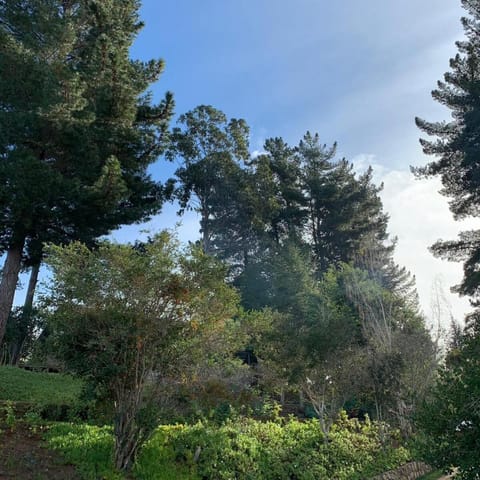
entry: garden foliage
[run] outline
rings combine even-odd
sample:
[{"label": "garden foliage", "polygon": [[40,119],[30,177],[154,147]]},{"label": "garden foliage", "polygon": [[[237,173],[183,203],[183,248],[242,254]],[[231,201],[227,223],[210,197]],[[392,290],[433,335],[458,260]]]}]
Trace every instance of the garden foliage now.
[{"label": "garden foliage", "polygon": [[[383,425],[367,420],[363,422],[342,415],[331,431],[329,442],[325,444],[318,421],[314,420],[303,422],[293,419],[263,422],[245,418],[228,420],[221,426],[200,422],[193,425],[169,425],[159,427],[138,458],[133,470],[134,477],[143,480],[164,480],[174,478],[180,480],[212,479],[265,480],[295,479],[300,480],[359,480],[396,467],[409,459],[409,452],[402,447],[394,448],[395,438],[383,439]],[[90,479],[99,478],[113,479],[120,478],[109,466],[113,448],[112,429],[77,425],[64,424],[53,427],[48,434],[49,444],[63,452],[68,460],[80,466],[80,470]]]}]

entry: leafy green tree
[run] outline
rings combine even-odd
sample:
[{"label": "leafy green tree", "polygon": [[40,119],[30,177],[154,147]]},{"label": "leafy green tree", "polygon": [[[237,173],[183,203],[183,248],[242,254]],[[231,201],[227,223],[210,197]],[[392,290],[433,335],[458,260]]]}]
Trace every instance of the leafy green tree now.
[{"label": "leafy green tree", "polygon": [[173,104],[170,93],[157,105],[153,105],[146,90],[159,76],[163,68],[163,61],[140,62],[129,59],[129,48],[142,25],[138,18],[139,1],[133,0],[121,1],[117,0],[93,1],[28,0],[23,2],[0,2],[0,69],[2,73],[0,85],[0,251],[7,253],[0,288],[0,337],[2,339],[23,258],[27,265],[39,265],[44,242],[67,243],[75,239],[90,243],[97,237],[123,224],[139,221],[158,210],[165,190],[148,176],[147,168],[164,148],[165,136]]},{"label": "leafy green tree", "polygon": [[157,235],[150,243],[135,246],[101,243],[98,249],[90,250],[81,243],[73,243],[66,247],[51,247],[47,259],[53,274],[48,306],[51,311],[50,326],[57,350],[70,370],[78,374],[107,394],[114,406],[115,463],[118,469],[129,469],[140,447],[155,427],[154,418],[155,406],[165,394],[160,380],[166,377],[181,374],[204,348],[211,348],[214,343],[212,339],[221,336],[224,324],[236,313],[238,299],[236,292],[224,282],[225,268],[195,248],[183,253],[167,232]]},{"label": "leafy green tree", "polygon": [[178,122],[181,126],[173,129],[172,136],[172,145],[167,155],[170,159],[181,158],[182,166],[176,171],[176,175],[180,181],[180,186],[177,190],[177,194],[182,210],[189,208],[193,209],[200,214],[200,223],[202,238],[202,245],[205,252],[211,252],[213,231],[212,224],[216,208],[225,202],[229,189],[234,188],[235,179],[239,174],[239,162],[248,160],[248,127],[244,120],[233,119],[228,120],[224,113],[211,106],[202,105],[180,116]]},{"label": "leafy green tree", "polygon": [[211,223],[212,231],[212,253],[226,260],[231,268],[231,275],[235,280],[246,268],[252,273],[271,249],[276,250],[284,244],[301,238],[303,219],[302,207],[303,195],[300,188],[298,164],[293,154],[294,150],[279,137],[265,141],[264,153],[248,161],[244,168],[239,168],[225,179],[224,184],[229,188],[221,188],[224,197],[213,206]]},{"label": "leafy green tree", "polygon": [[[243,302],[247,308],[260,309],[267,307],[279,313],[274,322],[272,340],[277,346],[276,352],[272,352],[278,364],[284,366],[284,375],[292,382],[302,381],[306,369],[316,368],[331,353],[339,349],[347,348],[359,341],[359,332],[358,321],[352,308],[345,300],[345,296],[334,270],[328,271],[320,282],[313,273],[308,255],[291,242],[273,252],[258,265],[251,264],[240,278],[238,283]],[[257,269],[261,269],[260,276]]]},{"label": "leafy green tree", "polygon": [[[444,81],[439,81],[437,89],[431,93],[434,99],[451,110],[452,120],[448,122],[430,122],[417,118],[416,122],[421,131],[436,138],[430,141],[422,139],[421,143],[426,154],[435,156],[436,160],[432,161],[424,167],[414,168],[416,175],[422,177],[440,176],[443,186],[441,193],[450,199],[449,206],[456,220],[479,215],[480,193],[480,169],[478,163],[478,157],[480,153],[480,98],[478,93],[480,85],[480,41],[478,33],[480,26],[480,10],[477,0],[462,0],[462,4],[469,16],[462,18],[466,39],[456,43],[459,51],[450,62],[451,70],[444,75]],[[433,254],[454,261],[463,261],[464,271],[463,281],[455,288],[459,293],[477,298],[480,292],[480,232],[476,230],[462,232],[457,240],[436,242],[432,247]]]},{"label": "leafy green tree", "polygon": [[264,147],[265,153],[256,158],[253,162],[255,168],[256,194],[261,198],[264,227],[265,231],[273,242],[277,245],[301,239],[305,220],[305,200],[301,182],[301,168],[299,160],[295,154],[296,149],[291,147],[281,138],[272,138],[266,140]]}]

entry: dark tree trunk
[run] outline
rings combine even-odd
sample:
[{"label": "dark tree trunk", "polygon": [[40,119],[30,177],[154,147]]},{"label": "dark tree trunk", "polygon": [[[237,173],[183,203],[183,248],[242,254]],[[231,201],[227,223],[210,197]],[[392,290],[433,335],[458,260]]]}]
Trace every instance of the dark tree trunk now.
[{"label": "dark tree trunk", "polygon": [[201,218],[200,222],[202,235],[202,242],[203,252],[207,254],[210,253],[210,234],[209,215],[209,211],[207,206],[202,205],[201,210]]},{"label": "dark tree trunk", "polygon": [[12,307],[17,284],[20,270],[24,241],[23,240],[9,248],[3,269],[2,277],[0,283],[0,344],[2,343],[5,334],[7,322]]},{"label": "dark tree trunk", "polygon": [[37,284],[40,267],[40,262],[32,266],[30,276],[28,287],[26,295],[23,309],[24,313],[26,312],[30,313],[32,310],[34,297]]},{"label": "dark tree trunk", "polygon": [[17,365],[21,358],[26,340],[32,333],[31,320],[30,318],[32,314],[34,296],[38,279],[40,267],[40,263],[39,263],[32,266],[26,295],[22,313],[22,320],[21,324],[23,328],[21,328],[17,339],[10,348],[10,363],[13,365]]}]

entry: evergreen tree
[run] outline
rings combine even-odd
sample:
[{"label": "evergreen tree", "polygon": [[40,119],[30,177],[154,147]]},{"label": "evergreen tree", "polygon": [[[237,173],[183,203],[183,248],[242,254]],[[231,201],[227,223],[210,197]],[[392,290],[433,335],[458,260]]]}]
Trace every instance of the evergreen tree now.
[{"label": "evergreen tree", "polygon": [[296,149],[289,146],[281,137],[267,139],[264,146],[265,152],[254,161],[257,184],[257,194],[262,198],[264,218],[264,227],[269,237],[278,245],[293,241],[301,242],[305,221],[305,209],[306,201],[302,190],[300,162],[296,155]]},{"label": "evergreen tree", "polygon": [[179,117],[178,123],[183,126],[174,128],[172,135],[172,145],[167,155],[170,159],[181,158],[182,166],[176,171],[176,176],[181,181],[176,193],[182,209],[180,213],[186,208],[193,209],[200,214],[200,222],[203,251],[212,253],[212,237],[214,233],[212,222],[215,217],[215,211],[218,206],[228,200],[228,193],[231,188],[235,188],[235,179],[239,174],[239,163],[248,159],[248,127],[244,120],[233,119],[228,120],[224,113],[210,106],[201,105]]},{"label": "evergreen tree", "polygon": [[[433,254],[450,260],[463,262],[464,275],[460,284],[455,287],[456,292],[471,297],[471,303],[478,308],[466,318],[467,327],[462,334],[454,327],[455,336],[437,384],[420,420],[421,425],[427,434],[426,457],[433,463],[444,468],[453,465],[459,467],[459,479],[479,479],[479,455],[480,351],[480,230],[463,231],[455,241],[439,241],[432,246]],[[462,4],[468,15],[461,20],[467,38],[456,43],[459,52],[450,61],[450,70],[432,93],[433,98],[451,110],[452,119],[448,122],[428,122],[417,118],[416,122],[419,128],[436,139],[429,141],[422,139],[421,143],[425,153],[437,157],[424,167],[414,169],[414,173],[421,177],[440,176],[443,186],[441,193],[450,198],[449,205],[455,219],[480,216],[480,2],[476,0],[462,0]]]},{"label": "evergreen tree", "polygon": [[336,145],[330,148],[320,144],[318,134],[313,135],[308,132],[301,141],[297,150],[302,168],[302,183],[308,210],[307,234],[311,241],[312,255],[315,260],[317,270],[320,274],[326,271],[330,265],[353,261],[356,255],[367,238],[375,238],[376,244],[381,245],[387,238],[386,229],[388,217],[383,212],[383,206],[378,195],[382,187],[376,187],[372,182],[372,169],[357,177],[353,170],[353,166],[344,159],[335,162]]},{"label": "evergreen tree", "polygon": [[153,105],[145,89],[160,76],[164,62],[153,60],[145,63],[129,59],[129,48],[142,25],[138,18],[139,0],[97,0],[91,1],[27,0],[22,2],[0,1],[0,177],[0,250],[7,252],[0,288],[0,340],[10,311],[22,259],[28,258],[32,266],[41,262],[43,242],[66,243],[76,239],[90,243],[97,237],[121,225],[142,220],[159,209],[165,188],[153,182],[147,172],[147,168],[164,148],[165,136],[173,105],[170,93],[157,105]]},{"label": "evergreen tree", "polygon": [[[435,156],[436,160],[430,162],[424,167],[413,169],[417,176],[424,177],[440,176],[443,186],[441,193],[450,198],[450,208],[456,220],[471,216],[476,217],[480,214],[480,65],[480,3],[476,0],[462,0],[462,5],[470,16],[462,18],[462,22],[466,36],[465,40],[457,42],[458,52],[450,62],[451,70],[444,75],[444,81],[439,81],[437,89],[432,92],[432,98],[451,109],[452,120],[448,122],[430,122],[417,118],[416,122],[419,128],[427,134],[437,138],[430,141],[422,139],[421,143],[426,154]],[[456,241],[440,241],[432,246],[433,254],[454,261],[464,261],[464,276],[462,282],[455,288],[460,294],[472,296],[478,300],[480,292],[480,230],[462,232]]]},{"label": "evergreen tree", "polygon": [[459,471],[457,477],[464,480],[478,480],[480,468],[480,457],[478,453],[480,449],[480,318],[477,312],[470,316],[467,328],[456,338],[456,345],[451,345],[444,366],[441,370],[436,384],[428,399],[419,415],[419,425],[425,434],[423,453],[427,461],[433,465],[446,469],[452,466],[458,467]]},{"label": "evergreen tree", "polygon": [[244,168],[239,168],[223,181],[228,188],[222,188],[223,196],[212,208],[212,252],[224,259],[230,264],[233,277],[238,277],[246,268],[251,273],[256,270],[269,255],[288,243],[294,242],[301,243],[304,219],[304,212],[302,208],[304,198],[301,190],[299,165],[294,154],[295,150],[287,145],[280,137],[266,140],[264,147],[265,152],[249,161]]}]

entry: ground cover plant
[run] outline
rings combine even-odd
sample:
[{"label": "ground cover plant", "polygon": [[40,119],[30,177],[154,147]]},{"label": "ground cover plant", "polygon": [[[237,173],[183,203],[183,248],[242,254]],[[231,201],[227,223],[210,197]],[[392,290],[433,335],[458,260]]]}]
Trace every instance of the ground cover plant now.
[{"label": "ground cover plant", "polygon": [[[133,467],[133,478],[144,480],[188,479],[192,480],[205,478],[251,480],[275,480],[282,479],[315,480],[329,479],[348,480],[363,479],[396,467],[409,460],[411,456],[406,448],[392,446],[393,437],[385,438],[380,424],[367,420],[363,422],[342,415],[331,430],[329,443],[325,443],[317,420],[301,422],[293,418],[266,422],[245,418],[232,419],[219,426],[206,422],[160,426],[145,446]],[[75,464],[86,479],[104,478],[113,480],[123,478],[113,467],[112,459],[114,442],[111,428],[74,424],[57,424],[49,428],[47,439],[49,446],[62,452],[68,462]]]}]

